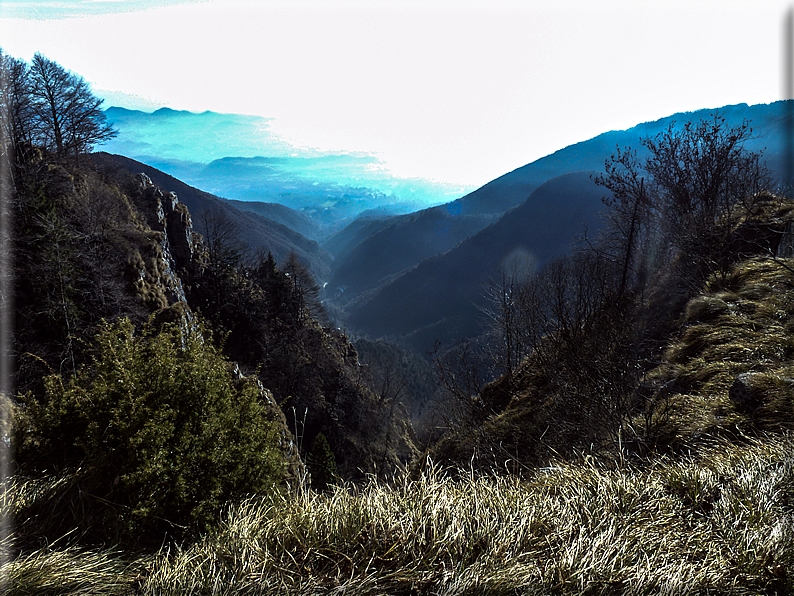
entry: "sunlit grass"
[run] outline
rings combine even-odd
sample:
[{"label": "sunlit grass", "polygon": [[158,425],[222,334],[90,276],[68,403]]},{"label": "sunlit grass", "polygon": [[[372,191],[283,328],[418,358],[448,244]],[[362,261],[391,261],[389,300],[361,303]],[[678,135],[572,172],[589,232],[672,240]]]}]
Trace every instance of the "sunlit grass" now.
[{"label": "sunlit grass", "polygon": [[133,567],[125,563],[116,552],[99,552],[76,548],[50,549],[45,548],[19,557],[12,561],[3,563],[0,569],[0,576],[5,593],[9,596],[34,595],[41,596],[67,594],[86,595],[127,595],[135,584],[136,573]]},{"label": "sunlit grass", "polygon": [[[402,477],[389,484],[373,480],[363,485],[338,487],[332,492],[250,498],[230,508],[215,532],[181,549],[169,548],[152,557],[131,561],[116,552],[54,547],[24,551],[1,568],[11,594],[467,594],[726,594],[789,593],[794,587],[794,436],[787,434],[743,446],[721,443],[684,458],[661,457],[639,466],[587,459],[578,463],[559,463],[522,480],[515,477],[457,474],[454,479],[432,465],[419,479]],[[21,484],[15,488],[29,497],[37,492]]]},{"label": "sunlit grass", "polygon": [[[755,257],[741,262],[728,272],[713,275],[702,294],[690,301],[684,315],[684,326],[679,337],[672,340],[664,355],[664,362],[646,377],[658,387],[665,387],[654,398],[652,403],[656,410],[652,419],[659,428],[664,428],[665,441],[675,445],[685,444],[698,436],[734,436],[738,433],[777,431],[794,428],[794,293],[794,269],[790,260]],[[753,373],[751,390],[757,402],[748,407],[731,399],[731,389],[741,373]],[[647,430],[638,418],[636,425],[641,434]]]},{"label": "sunlit grass", "polygon": [[[710,280],[705,293],[690,303],[685,315],[686,328],[667,348],[664,363],[648,375],[648,381],[667,388],[650,420],[665,426],[677,449],[644,459],[584,457],[515,476],[446,471],[430,464],[418,478],[406,476],[338,487],[327,493],[308,491],[254,497],[230,505],[212,532],[193,542],[140,557],[108,548],[86,548],[77,534],[62,526],[65,519],[81,519],[80,476],[32,480],[12,477],[0,497],[0,504],[15,522],[16,533],[0,545],[0,590],[12,594],[230,595],[235,594],[336,595],[613,594],[794,594],[794,408],[794,273],[776,261],[756,258]],[[751,411],[730,399],[731,387],[741,373],[752,373],[757,402]]]},{"label": "sunlit grass", "polygon": [[511,477],[464,477],[453,480],[433,468],[416,481],[404,478],[391,487],[373,482],[361,488],[340,488],[330,495],[307,493],[297,498],[248,501],[231,510],[218,533],[174,556],[163,556],[144,586],[143,593],[295,593],[330,593],[334,588],[358,594],[426,593],[451,594],[496,593],[549,594],[611,593],[632,594],[752,593],[768,587],[791,588],[794,554],[794,441],[789,437],[744,448],[720,444],[696,458],[658,460],[644,468],[609,466],[590,460],[577,464],[563,464],[539,472],[527,482]]}]

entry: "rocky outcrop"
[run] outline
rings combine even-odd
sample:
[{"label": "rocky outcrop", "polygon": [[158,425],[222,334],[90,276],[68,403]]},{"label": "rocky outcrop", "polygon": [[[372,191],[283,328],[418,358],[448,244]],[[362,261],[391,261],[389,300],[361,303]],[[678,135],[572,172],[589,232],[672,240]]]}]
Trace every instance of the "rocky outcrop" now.
[{"label": "rocky outcrop", "polygon": [[[145,301],[155,310],[154,324],[175,323],[194,320],[184,289],[183,280],[184,275],[200,275],[203,262],[203,239],[194,232],[190,213],[174,192],[165,193],[144,173],[136,175],[137,204],[148,226],[144,232],[149,239],[146,249],[139,248],[132,257],[136,277],[135,284]],[[270,391],[255,377],[245,377],[237,364],[232,362],[228,365],[236,384],[254,382],[258,386],[261,404],[265,407],[269,418],[275,425],[278,433],[278,444],[283,454],[285,466],[283,482],[291,490],[296,490],[307,482],[308,475],[293,436],[288,428],[285,417]]]},{"label": "rocky outcrop", "polygon": [[167,196],[161,198],[161,210],[162,214],[161,224],[165,227],[166,241],[169,245],[170,251],[177,268],[188,268],[194,263],[195,243],[192,221],[191,217],[185,205],[181,203],[174,192],[170,192]]},{"label": "rocky outcrop", "polygon": [[179,271],[196,272],[200,267],[200,239],[193,229],[191,217],[185,205],[181,203],[175,193],[164,194],[146,174],[138,174],[136,178],[140,195],[138,203],[152,232],[151,239],[156,243],[148,255],[132,255],[131,264],[134,269],[135,283],[139,292],[152,307],[164,308],[179,302],[186,302],[186,297]]}]

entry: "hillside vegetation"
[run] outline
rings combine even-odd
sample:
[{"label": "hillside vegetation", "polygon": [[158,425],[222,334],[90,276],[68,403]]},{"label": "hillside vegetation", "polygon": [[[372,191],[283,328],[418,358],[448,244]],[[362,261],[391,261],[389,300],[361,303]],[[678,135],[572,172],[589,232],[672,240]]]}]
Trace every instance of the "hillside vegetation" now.
[{"label": "hillside vegetation", "polygon": [[[221,243],[210,247],[190,227],[190,214],[174,195],[166,196],[145,177],[108,179],[93,171],[68,168],[34,151],[33,158],[16,163],[15,234],[17,241],[13,352],[17,358],[13,465],[26,478],[61,477],[69,495],[79,485],[97,497],[86,500],[86,491],[73,493],[81,505],[60,520],[88,531],[107,516],[120,516],[118,523],[102,522],[101,541],[109,535],[138,541],[137,524],[126,519],[125,509],[165,522],[145,540],[195,529],[189,508],[182,513],[178,501],[208,508],[195,519],[212,519],[225,499],[281,482],[281,469],[288,466],[284,481],[294,489],[305,473],[299,456],[307,457],[320,434],[328,438],[338,472],[347,479],[394,467],[414,454],[404,411],[382,401],[358,366],[356,351],[343,334],[319,323],[312,314],[322,315],[312,297],[311,276],[296,258],[280,266],[267,254],[254,268],[244,266],[232,248]],[[282,451],[267,474],[270,448]],[[251,475],[233,480],[247,465]],[[233,484],[214,484],[201,475]],[[167,490],[176,490],[169,506]]]},{"label": "hillside vegetation", "polygon": [[[64,538],[68,544],[112,544],[147,549],[193,537],[211,528],[225,503],[250,494],[292,490],[309,482],[323,489],[328,483],[396,469],[416,455],[405,410],[379,396],[346,335],[328,325],[317,297],[318,288],[305,262],[293,252],[278,263],[271,253],[243,254],[233,221],[219,217],[205,221],[203,236],[194,231],[192,214],[175,193],[162,191],[145,173],[129,174],[111,158],[88,159],[83,145],[47,143],[51,125],[25,111],[39,100],[28,91],[53,72],[64,85],[74,82],[59,65],[43,58],[44,74],[0,53],[7,80],[16,82],[4,96],[4,211],[10,213],[7,242],[13,247],[14,280],[3,300],[16,306],[7,316],[15,393],[3,396],[3,413],[12,419],[2,438],[13,446],[3,464],[18,482],[57,487],[22,513],[15,533],[4,546],[6,556]],[[68,86],[51,106],[71,118]],[[192,188],[194,200],[219,201]]]},{"label": "hillside vegetation", "polygon": [[608,200],[604,233],[571,256],[554,261],[538,272],[531,263],[502,272],[488,288],[489,306],[483,311],[490,332],[476,347],[502,375],[490,384],[472,388],[459,380],[473,378],[478,362],[447,357],[438,360],[450,398],[459,404],[458,426],[428,450],[432,458],[488,470],[503,467],[515,471],[584,452],[642,458],[654,453],[677,452],[699,437],[732,439],[791,427],[790,359],[791,278],[791,230],[794,205],[790,199],[759,190],[770,182],[759,155],[745,150],[742,144],[750,133],[749,126],[728,127],[718,115],[710,120],[644,140],[651,154],[643,161],[631,149],[619,150],[597,182],[614,193]]},{"label": "hillside vegetation", "polygon": [[[617,356],[629,364],[630,372],[616,371],[602,361],[600,369],[579,360],[594,361],[609,338],[600,327],[591,345],[580,343],[581,354],[552,354],[552,368],[538,352],[527,357],[514,372],[486,386],[475,403],[478,421],[440,441],[430,452],[431,458],[489,469],[506,465],[512,472],[546,464],[567,452],[619,452],[621,457],[641,458],[652,452],[676,453],[691,449],[701,440],[738,441],[794,429],[794,271],[791,260],[759,255],[740,261],[727,272],[710,275],[702,291],[687,302],[663,345],[654,348],[659,363],[647,356],[644,370],[636,360],[637,346],[625,347]],[[579,401],[571,390],[603,392],[608,383],[625,396],[625,401]],[[794,201],[777,202],[776,216],[794,216]]]}]

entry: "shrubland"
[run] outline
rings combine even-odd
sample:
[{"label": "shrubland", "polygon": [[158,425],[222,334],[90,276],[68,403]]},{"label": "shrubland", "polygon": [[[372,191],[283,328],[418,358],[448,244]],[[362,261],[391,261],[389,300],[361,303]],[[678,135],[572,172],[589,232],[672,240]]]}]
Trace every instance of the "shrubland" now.
[{"label": "shrubland", "polygon": [[[168,535],[180,537],[209,529],[226,500],[271,491],[282,479],[284,462],[278,448],[278,429],[264,405],[263,388],[252,378],[235,384],[227,361],[211,343],[211,337],[205,330],[168,324],[157,331],[149,327],[138,333],[127,318],[101,327],[92,346],[92,362],[67,381],[59,375],[46,376],[44,395],[27,394],[19,398],[15,455],[20,476],[56,475],[68,478],[70,506],[49,524],[59,523],[62,532],[77,531],[104,542],[160,543]],[[39,540],[60,538],[35,526],[30,528]]]}]

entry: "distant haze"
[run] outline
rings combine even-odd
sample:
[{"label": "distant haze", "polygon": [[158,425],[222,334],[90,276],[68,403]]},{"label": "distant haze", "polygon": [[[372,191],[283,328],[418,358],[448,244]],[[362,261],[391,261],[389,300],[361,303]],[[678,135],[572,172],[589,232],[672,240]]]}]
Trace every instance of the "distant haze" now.
[{"label": "distant haze", "polygon": [[[403,213],[455,200],[473,189],[467,186],[436,182],[418,178],[406,179],[395,177],[374,154],[347,152],[326,152],[315,149],[295,146],[271,130],[272,120],[263,117],[209,112],[197,113],[161,108],[151,113],[112,107],[105,112],[110,122],[120,134],[100,148],[106,152],[120,154],[151,165],[202,189],[227,198],[254,201],[276,202],[299,209],[337,208],[327,216],[349,217],[367,209],[386,207],[390,213]],[[345,209],[339,210],[340,201],[346,203]]]},{"label": "distant haze", "polygon": [[666,0],[662,2],[563,0],[542,3],[519,0],[217,0],[195,1],[173,0],[5,0],[0,3],[0,40],[6,52],[28,61],[37,50],[83,76],[112,104],[152,110],[158,107],[255,115],[270,118],[270,130],[293,146],[317,150],[371,155],[397,176],[425,178],[473,187],[575,142],[678,112],[741,103],[768,103],[782,98],[782,20],[791,3],[781,0]]}]

